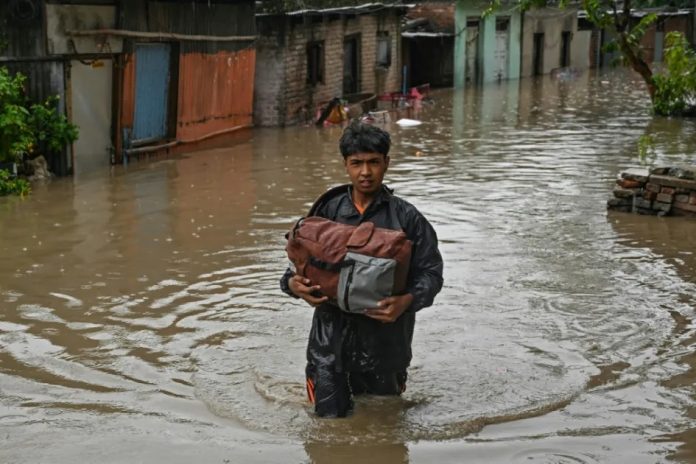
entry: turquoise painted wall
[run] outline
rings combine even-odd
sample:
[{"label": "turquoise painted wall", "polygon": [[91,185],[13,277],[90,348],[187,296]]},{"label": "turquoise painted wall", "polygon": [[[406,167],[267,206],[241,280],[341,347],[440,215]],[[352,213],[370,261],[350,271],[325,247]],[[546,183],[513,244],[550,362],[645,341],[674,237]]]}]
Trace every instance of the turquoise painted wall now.
[{"label": "turquoise painted wall", "polygon": [[466,26],[468,18],[476,18],[480,20],[479,24],[478,63],[480,77],[484,83],[499,80],[496,71],[496,17],[503,16],[510,18],[508,33],[506,74],[503,79],[519,79],[521,68],[521,43],[522,21],[520,12],[515,9],[507,9],[503,7],[495,13],[481,19],[483,11],[487,8],[488,4],[473,0],[457,0],[455,12],[455,28],[456,34],[454,52],[454,86],[458,88],[465,86],[466,66],[467,59],[466,52]]},{"label": "turquoise painted wall", "polygon": [[462,6],[462,1],[461,0],[457,2],[455,13],[455,19],[454,68],[454,87],[459,88],[463,87],[465,83],[466,44],[466,15],[465,10]]}]

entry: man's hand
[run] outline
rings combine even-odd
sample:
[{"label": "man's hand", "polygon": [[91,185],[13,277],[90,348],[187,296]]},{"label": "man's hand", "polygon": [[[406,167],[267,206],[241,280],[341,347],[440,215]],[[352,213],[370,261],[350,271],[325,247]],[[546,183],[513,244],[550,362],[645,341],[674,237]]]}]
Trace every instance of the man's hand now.
[{"label": "man's hand", "polygon": [[316,297],[312,295],[312,292],[320,291],[320,285],[311,285],[310,279],[297,275],[293,275],[288,281],[288,286],[291,292],[311,305],[311,306],[316,307],[328,300],[327,296]]},{"label": "man's hand", "polygon": [[404,295],[394,296],[383,299],[378,304],[379,307],[375,309],[368,309],[364,314],[367,316],[385,323],[391,323],[395,321],[406,311],[413,301],[413,296],[409,293]]}]

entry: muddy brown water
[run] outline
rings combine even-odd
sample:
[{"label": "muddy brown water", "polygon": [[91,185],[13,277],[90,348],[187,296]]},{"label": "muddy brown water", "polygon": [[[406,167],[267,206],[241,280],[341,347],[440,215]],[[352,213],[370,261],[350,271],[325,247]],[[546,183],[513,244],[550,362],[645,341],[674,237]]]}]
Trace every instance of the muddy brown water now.
[{"label": "muddy brown water", "polygon": [[[625,72],[610,72],[562,82],[546,77],[459,91],[441,90],[415,114],[424,124],[409,129],[383,122],[393,135],[392,163],[386,182],[428,216],[438,232],[445,261],[445,286],[434,306],[419,313],[408,390],[401,399],[361,398],[355,415],[345,420],[317,420],[310,415],[303,393],[304,348],[312,311],[279,293],[277,281],[285,266],[283,233],[320,192],[345,179],[336,145],[340,128],[256,129],[233,146],[93,172],[35,187],[31,198],[0,198],[0,463],[142,462],[439,463],[480,462],[614,463],[696,462],[696,327],[693,322],[696,299],[696,220],[607,214],[604,206],[617,173],[627,167],[694,161],[696,122],[652,118],[641,82]],[[656,143],[646,159],[637,157],[637,138],[651,133]]]}]

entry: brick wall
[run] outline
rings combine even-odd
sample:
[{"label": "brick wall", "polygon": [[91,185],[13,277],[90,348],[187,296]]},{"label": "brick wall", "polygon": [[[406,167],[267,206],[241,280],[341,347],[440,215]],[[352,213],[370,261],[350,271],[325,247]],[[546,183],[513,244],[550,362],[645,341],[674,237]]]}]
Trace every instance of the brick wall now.
[{"label": "brick wall", "polygon": [[653,168],[649,171],[632,169],[621,173],[612,192],[613,197],[608,200],[607,209],[625,212],[632,212],[640,214],[661,216],[672,215],[696,217],[696,166],[691,165],[683,166],[659,167]]},{"label": "brick wall", "polygon": [[[656,57],[663,56],[664,48],[664,38],[670,31],[677,31],[681,32],[689,39],[688,31],[689,29],[689,16],[681,16],[663,17],[657,20],[663,24],[662,43],[656,43],[656,35],[657,27],[655,23],[650,26],[641,40],[641,45],[643,49],[643,59],[648,63],[652,63]],[[656,53],[655,47],[661,45],[663,49]]]},{"label": "brick wall", "polygon": [[[401,81],[400,16],[391,12],[334,19],[324,18],[317,22],[285,18],[284,33],[263,33],[275,28],[260,27],[261,37],[257,42],[257,60],[254,115],[255,124],[265,126],[296,124],[312,120],[315,116],[317,106],[343,94],[343,75],[344,41],[349,36],[360,37],[360,93],[381,93],[399,90]],[[307,44],[313,41],[323,41],[324,51],[324,64],[323,81],[314,85],[307,83]],[[384,69],[376,69],[377,31],[387,31],[391,41],[391,67]]]}]

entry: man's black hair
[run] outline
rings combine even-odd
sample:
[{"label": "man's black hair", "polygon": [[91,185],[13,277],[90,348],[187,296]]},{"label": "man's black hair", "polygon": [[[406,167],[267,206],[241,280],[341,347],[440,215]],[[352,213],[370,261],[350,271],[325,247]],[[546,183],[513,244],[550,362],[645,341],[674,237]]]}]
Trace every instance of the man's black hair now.
[{"label": "man's black hair", "polygon": [[345,129],[340,139],[339,144],[340,152],[344,158],[357,153],[378,153],[387,156],[390,148],[391,141],[389,133],[375,126],[354,121]]}]

